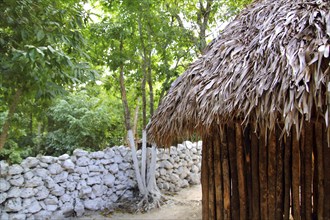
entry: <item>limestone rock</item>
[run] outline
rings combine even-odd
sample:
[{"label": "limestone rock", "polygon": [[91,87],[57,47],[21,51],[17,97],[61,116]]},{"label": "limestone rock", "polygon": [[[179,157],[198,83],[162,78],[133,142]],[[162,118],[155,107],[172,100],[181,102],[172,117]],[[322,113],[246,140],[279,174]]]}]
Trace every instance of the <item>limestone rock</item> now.
[{"label": "limestone rock", "polygon": [[34,215],[36,220],[41,219],[50,219],[52,215],[52,213],[50,211],[44,210],[39,211],[41,212],[35,213],[35,215]]},{"label": "limestone rock", "polygon": [[36,213],[40,211],[41,209],[41,207],[38,201],[36,200],[34,200],[28,208],[28,211],[31,213]]},{"label": "limestone rock", "polygon": [[0,163],[0,177],[2,176],[6,176],[8,173],[9,166],[6,162],[1,160]]},{"label": "limestone rock", "polygon": [[85,207],[83,203],[80,201],[82,200],[76,199],[74,210],[76,213],[77,217],[79,217],[83,215],[85,211]]},{"label": "limestone rock", "polygon": [[11,220],[25,220],[26,218],[26,214],[20,213],[14,213],[16,214],[12,214],[10,217]]},{"label": "limestone rock", "polygon": [[88,166],[90,163],[90,159],[88,157],[84,156],[83,156],[79,158],[78,158],[76,162],[77,166],[83,166],[81,167]]},{"label": "limestone rock", "polygon": [[36,187],[44,185],[44,182],[43,182],[41,177],[36,176],[28,180],[26,180],[25,187]]},{"label": "limestone rock", "polygon": [[33,176],[34,178],[34,174],[31,170],[24,173],[24,179],[28,180],[32,178]]},{"label": "limestone rock", "polygon": [[35,192],[33,188],[24,188],[21,190],[20,197],[23,198],[27,198],[31,197],[35,195]]},{"label": "limestone rock", "polygon": [[1,204],[6,201],[7,197],[8,199],[8,194],[6,193],[0,193],[0,204]]},{"label": "limestone rock", "polygon": [[99,176],[94,176],[92,177],[88,177],[87,180],[87,185],[89,185],[100,184],[101,182],[101,177]]},{"label": "limestone rock", "polygon": [[52,164],[56,162],[56,159],[54,157],[50,156],[42,156],[38,159],[43,163],[50,164]]},{"label": "limestone rock", "polygon": [[95,211],[101,208],[100,205],[100,199],[95,199],[93,200],[85,200],[84,203],[85,208],[91,210]]},{"label": "limestone rock", "polygon": [[105,154],[103,151],[98,151],[96,152],[92,152],[90,155],[91,158],[95,158],[98,159],[104,158]]},{"label": "limestone rock", "polygon": [[49,164],[48,169],[50,173],[51,174],[55,175],[61,173],[63,170],[63,168],[61,167],[62,166],[56,163],[50,165]]},{"label": "limestone rock", "polygon": [[88,167],[75,167],[75,172],[81,174],[85,174],[89,173],[89,171]]},{"label": "limestone rock", "polygon": [[19,175],[14,175],[16,176],[12,176],[11,179],[9,179],[10,184],[14,186],[22,186],[24,182],[24,180],[23,176]]},{"label": "limestone rock", "polygon": [[111,164],[109,167],[109,169],[110,173],[115,174],[117,174],[119,172],[119,168],[118,164],[114,163],[115,164]]},{"label": "limestone rock", "polygon": [[39,163],[39,160],[37,158],[33,157],[30,157],[26,158],[26,159],[22,161],[21,165],[23,166],[21,167],[28,168],[32,168],[36,167]]},{"label": "limestone rock", "polygon": [[68,160],[70,157],[68,154],[64,154],[58,157],[58,159],[62,161]]},{"label": "limestone rock", "polygon": [[88,152],[84,150],[80,149],[76,149],[73,151],[73,155],[78,157],[87,156],[88,154]]},{"label": "limestone rock", "polygon": [[10,175],[14,175],[21,174],[23,172],[23,168],[19,165],[15,164],[15,165],[10,166],[8,170],[8,174]]},{"label": "limestone rock", "polygon": [[23,209],[22,204],[22,200],[19,196],[18,198],[14,198],[8,199],[6,203],[5,204],[5,209],[9,211],[17,212],[22,210]]},{"label": "limestone rock", "polygon": [[49,194],[49,190],[44,186],[40,186],[36,188],[37,190],[37,194],[36,192],[35,198],[38,200],[42,200],[47,198]]},{"label": "limestone rock", "polygon": [[42,168],[38,168],[34,170],[34,174],[37,176],[41,177],[43,179],[47,178],[49,175],[49,171],[46,169]]},{"label": "limestone rock", "polygon": [[69,173],[64,171],[60,173],[55,176],[54,175],[54,179],[53,177],[55,183],[61,183],[67,181],[68,174]]},{"label": "limestone rock", "polygon": [[63,161],[62,166],[64,169],[72,171],[75,169],[75,165],[72,161],[71,159],[65,159],[67,160]]},{"label": "limestone rock", "polygon": [[52,195],[58,196],[62,196],[65,192],[65,189],[62,187],[58,185],[54,185],[56,186],[50,191]]},{"label": "limestone rock", "polygon": [[10,187],[10,183],[4,179],[2,178],[0,178],[0,192],[4,192],[8,190]]},{"label": "limestone rock", "polygon": [[114,185],[115,179],[116,179],[114,175],[110,174],[108,174],[104,176],[103,179],[104,184],[108,186],[109,187],[115,186]]}]

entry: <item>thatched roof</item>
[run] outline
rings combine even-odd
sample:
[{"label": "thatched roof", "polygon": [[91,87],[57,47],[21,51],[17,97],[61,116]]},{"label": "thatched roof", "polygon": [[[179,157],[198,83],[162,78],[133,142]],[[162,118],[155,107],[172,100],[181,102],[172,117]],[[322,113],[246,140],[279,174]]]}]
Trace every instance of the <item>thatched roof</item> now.
[{"label": "thatched roof", "polygon": [[292,0],[267,0],[253,2],[249,7],[242,11],[224,30],[219,37],[211,42],[206,49],[204,54],[200,57],[175,81],[156,112],[148,126],[148,140],[162,146],[167,146],[177,139],[186,138],[195,133],[201,135],[209,130],[214,123],[219,124],[226,123],[233,120],[242,122],[242,126],[250,121],[261,128],[273,128],[277,121],[282,123],[284,130],[290,130],[293,124],[300,131],[302,121],[309,120],[313,117],[323,117],[328,125],[330,101],[330,73],[329,60],[330,38],[330,1]]}]

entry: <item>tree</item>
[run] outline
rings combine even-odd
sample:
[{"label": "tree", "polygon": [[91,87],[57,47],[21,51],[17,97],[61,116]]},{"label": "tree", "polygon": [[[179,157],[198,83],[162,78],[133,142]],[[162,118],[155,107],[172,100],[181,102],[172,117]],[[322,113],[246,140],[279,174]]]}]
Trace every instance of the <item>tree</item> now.
[{"label": "tree", "polygon": [[6,118],[3,123],[0,138],[0,149],[4,146],[10,127],[10,122],[20,102],[23,102],[28,99],[40,99],[51,98],[62,92],[67,87],[89,79],[96,73],[91,71],[87,62],[88,58],[83,51],[84,41],[81,30],[88,18],[83,12],[82,6],[74,1],[26,0],[19,0],[15,1],[7,0],[2,0],[0,4],[2,11],[0,15],[0,63],[1,79],[0,83],[4,109],[8,112]]}]

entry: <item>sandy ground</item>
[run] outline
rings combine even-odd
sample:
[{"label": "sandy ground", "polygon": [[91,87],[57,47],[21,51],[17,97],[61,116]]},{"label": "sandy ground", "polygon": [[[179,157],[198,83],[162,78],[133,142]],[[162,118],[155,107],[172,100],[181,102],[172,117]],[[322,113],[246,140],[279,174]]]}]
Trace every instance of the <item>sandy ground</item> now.
[{"label": "sandy ground", "polygon": [[141,214],[118,213],[114,213],[106,217],[98,213],[90,213],[84,216],[76,219],[83,220],[105,220],[109,219],[118,220],[143,220],[147,219],[151,220],[193,220],[202,219],[202,206],[201,202],[202,196],[201,189],[201,185],[197,185],[184,189],[183,189],[175,195],[171,196],[167,196],[168,200],[166,204],[157,209],[152,210],[147,213]]}]

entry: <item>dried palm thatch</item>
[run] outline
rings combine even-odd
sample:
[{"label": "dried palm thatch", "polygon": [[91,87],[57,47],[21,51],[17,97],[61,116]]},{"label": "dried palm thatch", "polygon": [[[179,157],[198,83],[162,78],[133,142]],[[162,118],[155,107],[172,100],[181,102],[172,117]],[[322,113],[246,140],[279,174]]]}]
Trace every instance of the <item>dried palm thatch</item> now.
[{"label": "dried palm thatch", "polygon": [[150,141],[156,143],[160,146],[167,146],[177,139],[186,138],[195,133],[202,135],[209,130],[214,123],[218,124],[225,123],[233,120],[242,122],[242,124],[251,123],[261,128],[272,129],[276,123],[281,123],[285,131],[289,131],[294,124],[299,135],[303,120],[311,121],[315,117],[323,117],[327,127],[329,123],[330,99],[330,70],[329,61],[330,39],[330,1],[294,0],[265,0],[254,2],[237,16],[224,30],[219,37],[211,42],[206,49],[204,54],[200,57],[175,81],[156,112],[148,126],[148,136]]}]

